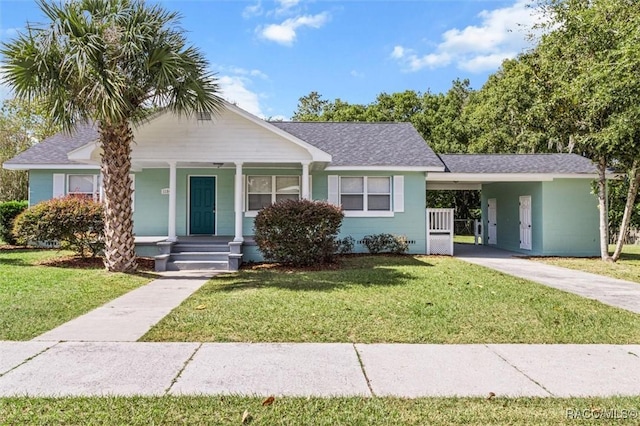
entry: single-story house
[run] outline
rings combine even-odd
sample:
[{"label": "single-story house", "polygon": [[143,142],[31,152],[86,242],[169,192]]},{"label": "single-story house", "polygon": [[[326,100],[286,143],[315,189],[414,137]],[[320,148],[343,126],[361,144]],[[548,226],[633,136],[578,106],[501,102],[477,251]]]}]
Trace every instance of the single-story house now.
[{"label": "single-story house", "polygon": [[[591,183],[597,174],[591,160],[572,154],[509,155],[437,155],[410,123],[310,122],[267,122],[234,105],[226,103],[219,115],[199,114],[189,117],[178,117],[168,112],[159,114],[134,129],[135,144],[132,148],[132,174],[134,189],[134,228],[138,253],[163,257],[169,268],[221,267],[235,269],[241,261],[260,261],[260,254],[252,240],[254,217],[263,206],[282,199],[297,198],[324,200],[342,206],[345,214],[340,236],[351,236],[358,242],[367,234],[388,233],[407,236],[410,253],[428,253],[428,242],[428,218],[424,197],[427,190],[458,189],[481,189],[485,244],[534,255],[559,255],[580,256],[597,255],[599,248],[597,199],[591,194]],[[4,163],[6,169],[29,170],[29,204],[70,194],[100,198],[100,149],[96,126],[84,124],[70,134],[60,132]],[[356,244],[356,251],[363,251],[363,244]]]}]

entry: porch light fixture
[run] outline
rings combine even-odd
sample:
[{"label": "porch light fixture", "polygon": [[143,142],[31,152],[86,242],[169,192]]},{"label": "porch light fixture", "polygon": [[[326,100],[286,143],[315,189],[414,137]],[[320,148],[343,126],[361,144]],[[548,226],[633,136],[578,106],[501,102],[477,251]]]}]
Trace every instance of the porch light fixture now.
[{"label": "porch light fixture", "polygon": [[220,162],[215,162],[211,164],[213,165],[213,166],[217,168],[221,168],[219,167],[223,166],[224,163]]}]

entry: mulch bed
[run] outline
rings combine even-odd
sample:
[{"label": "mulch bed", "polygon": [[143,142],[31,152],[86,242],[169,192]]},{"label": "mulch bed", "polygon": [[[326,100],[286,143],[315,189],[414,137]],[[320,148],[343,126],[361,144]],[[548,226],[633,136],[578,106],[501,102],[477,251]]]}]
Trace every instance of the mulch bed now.
[{"label": "mulch bed", "polygon": [[[43,261],[37,264],[44,266],[80,269],[104,269],[103,257],[87,257],[83,258],[78,256],[67,256],[59,258]],[[138,271],[154,271],[154,260],[150,258],[139,258],[137,259],[138,263]]]}]

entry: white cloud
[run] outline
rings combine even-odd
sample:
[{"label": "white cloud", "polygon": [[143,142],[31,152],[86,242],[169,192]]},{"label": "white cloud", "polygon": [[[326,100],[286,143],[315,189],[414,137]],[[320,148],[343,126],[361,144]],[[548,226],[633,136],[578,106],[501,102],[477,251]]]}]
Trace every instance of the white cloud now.
[{"label": "white cloud", "polygon": [[300,2],[300,0],[276,0],[276,1],[279,5],[279,6],[276,10],[276,14],[280,14],[287,13],[293,8],[297,6]]},{"label": "white cloud", "polygon": [[261,1],[259,0],[258,1],[258,2],[254,4],[245,7],[242,13],[243,18],[247,19],[255,16],[259,16],[263,14],[263,10]]},{"label": "white cloud", "polygon": [[442,34],[442,40],[432,52],[420,56],[412,50],[402,46],[395,46],[390,56],[402,64],[406,71],[414,72],[426,68],[436,68],[455,63],[458,68],[473,72],[487,71],[498,68],[504,59],[514,57],[529,45],[527,38],[528,34],[536,23],[540,22],[542,16],[539,11],[528,6],[530,0],[516,0],[512,6],[493,10],[484,10],[478,16],[481,21],[479,25],[472,25],[462,29],[453,28],[446,31]]},{"label": "white cloud", "polygon": [[326,11],[315,15],[303,15],[287,19],[279,24],[270,24],[263,27],[259,27],[258,31],[261,36],[266,39],[280,44],[289,46],[293,44],[297,36],[297,30],[303,27],[308,27],[316,29],[320,28],[327,23],[330,17]]},{"label": "white cloud", "polygon": [[366,75],[362,72],[356,70],[352,70],[350,73],[351,76],[357,78],[364,78],[365,76]]},{"label": "white cloud", "polygon": [[265,118],[260,106],[258,94],[249,90],[246,86],[249,82],[244,78],[237,76],[222,76],[218,78],[223,98],[245,110],[259,117]]}]

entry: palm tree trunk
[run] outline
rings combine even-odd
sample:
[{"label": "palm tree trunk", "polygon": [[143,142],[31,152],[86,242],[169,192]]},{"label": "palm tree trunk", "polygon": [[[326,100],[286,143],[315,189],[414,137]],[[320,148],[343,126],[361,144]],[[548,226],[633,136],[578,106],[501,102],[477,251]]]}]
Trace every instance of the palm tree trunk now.
[{"label": "palm tree trunk", "polygon": [[637,158],[633,163],[632,167],[629,173],[629,187],[624,211],[622,221],[620,225],[616,247],[612,257],[613,262],[618,260],[621,254],[625,236],[627,232],[629,225],[640,183],[640,163]]},{"label": "palm tree trunk", "polygon": [[598,172],[598,180],[597,184],[598,188],[599,223],[600,233],[600,245],[601,257],[603,261],[611,261],[608,251],[609,230],[608,227],[608,218],[606,180],[606,171],[607,165],[606,158],[603,156],[599,158],[597,166]]},{"label": "palm tree trunk", "polygon": [[105,125],[101,123],[99,127],[102,149],[103,148],[101,169],[103,176],[105,222],[104,230],[105,234],[105,267],[111,272],[134,272],[137,268],[133,231],[133,222],[131,201],[132,197],[131,179],[129,175],[131,167],[131,145],[133,141],[133,135],[130,125],[126,122],[113,125]]}]

